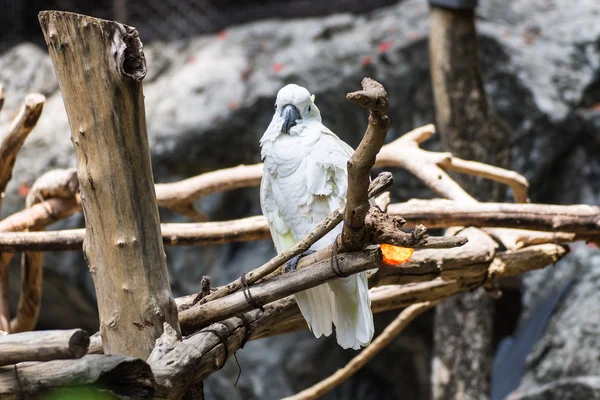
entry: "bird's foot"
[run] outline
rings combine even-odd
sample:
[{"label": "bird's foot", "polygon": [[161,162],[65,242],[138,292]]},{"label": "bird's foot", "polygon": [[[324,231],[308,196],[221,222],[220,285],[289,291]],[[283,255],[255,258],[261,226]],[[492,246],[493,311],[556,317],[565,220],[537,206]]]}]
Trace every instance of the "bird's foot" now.
[{"label": "bird's foot", "polygon": [[313,250],[308,250],[303,253],[294,257],[287,262],[285,267],[284,270],[286,273],[291,272],[295,270],[299,261],[301,258],[309,255],[316,252]]}]

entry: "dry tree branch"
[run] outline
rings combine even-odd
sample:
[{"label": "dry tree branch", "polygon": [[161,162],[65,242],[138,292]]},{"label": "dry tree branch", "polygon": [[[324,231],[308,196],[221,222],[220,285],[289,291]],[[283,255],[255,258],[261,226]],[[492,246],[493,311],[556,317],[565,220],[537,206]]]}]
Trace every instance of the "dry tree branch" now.
[{"label": "dry tree branch", "polygon": [[12,121],[8,132],[3,139],[0,148],[0,192],[3,199],[6,187],[12,176],[13,167],[18,153],[29,134],[35,126],[41,114],[45,101],[45,97],[38,93],[30,94],[26,97],[17,117]]},{"label": "dry tree branch", "polygon": [[81,358],[86,354],[89,344],[89,337],[88,333],[80,329],[72,329],[70,330],[58,330],[40,331],[20,333],[14,333],[0,339],[0,366],[28,361],[48,361],[60,359],[68,359]]},{"label": "dry tree branch", "polygon": [[342,368],[338,370],[330,376],[314,385],[292,396],[287,397],[283,400],[303,400],[316,399],[329,392],[341,384],[353,375],[387,346],[419,315],[435,306],[438,302],[423,302],[414,304],[402,310],[399,314],[369,346],[364,349]]},{"label": "dry tree branch", "polygon": [[[4,137],[0,146],[0,209],[2,204],[5,193],[6,187],[11,178],[15,161],[18,153],[26,139],[37,123],[42,111],[45,100],[44,96],[37,93],[27,95],[18,114],[12,122],[7,133]],[[0,260],[0,330],[11,332],[8,322],[10,319],[8,299],[9,265],[11,259],[11,255],[1,255]],[[4,89],[0,87],[0,110],[4,102]]]},{"label": "dry tree branch", "polygon": [[369,232],[365,224],[365,218],[370,208],[368,192],[370,171],[375,163],[376,156],[384,143],[390,121],[386,114],[389,103],[385,89],[381,84],[369,78],[364,78],[362,82],[363,90],[346,94],[348,100],[369,110],[368,126],[364,136],[356,150],[347,162],[348,182],[346,205],[344,213],[344,224],[341,239],[341,250],[355,251],[362,248],[367,241]]},{"label": "dry tree branch", "polygon": [[[593,213],[599,207],[583,205],[562,206],[539,204],[478,203],[468,205],[469,214],[462,214],[461,210],[468,207],[450,200],[437,199],[433,200],[411,200],[405,203],[389,204],[388,215],[402,215],[406,222],[405,227],[415,226],[422,221],[431,228],[446,228],[454,226],[493,227],[519,227],[529,229],[540,229],[546,232],[521,229],[503,229],[495,228],[490,234],[494,237],[494,231],[503,231],[503,238],[511,237],[513,242],[517,244],[516,249],[530,245],[546,243],[566,243],[580,240],[597,241],[599,236]],[[81,250],[85,229],[73,229],[43,232],[16,232],[38,225],[48,225],[59,219],[68,217],[78,210],[78,200],[52,198],[9,216],[0,222],[0,252],[37,251],[60,251]],[[270,236],[268,225],[263,215],[228,221],[199,223],[165,223],[161,224],[164,245],[177,246],[218,244],[243,241],[268,240]],[[556,220],[562,226],[570,226],[575,232],[556,231]],[[452,210],[458,211],[455,215]]]},{"label": "dry tree branch", "polygon": [[240,188],[259,186],[262,175],[262,164],[256,164],[247,166],[243,165],[231,168],[223,169],[203,174],[174,183],[156,184],[155,188],[159,206],[173,209],[177,211],[182,206],[189,206],[193,207],[194,202],[213,193]]},{"label": "dry tree branch", "polygon": [[390,205],[387,212],[392,215],[402,215],[408,224],[419,222],[425,224],[430,228],[444,228],[452,226],[461,226],[519,228],[524,226],[528,229],[547,231],[562,231],[591,236],[595,235],[600,236],[600,207],[587,205],[573,205],[565,206],[542,204],[479,203],[475,204],[468,204],[442,199],[434,200],[409,200],[408,202]]}]

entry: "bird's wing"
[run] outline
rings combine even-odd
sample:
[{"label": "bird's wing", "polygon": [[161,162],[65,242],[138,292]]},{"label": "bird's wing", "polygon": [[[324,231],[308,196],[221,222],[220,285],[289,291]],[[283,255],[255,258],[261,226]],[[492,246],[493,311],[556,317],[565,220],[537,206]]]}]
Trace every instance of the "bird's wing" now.
[{"label": "bird's wing", "polygon": [[290,229],[282,217],[272,188],[271,176],[268,172],[264,173],[261,181],[260,192],[261,207],[263,214],[267,219],[273,241],[277,252],[280,253],[295,243],[296,241]]}]

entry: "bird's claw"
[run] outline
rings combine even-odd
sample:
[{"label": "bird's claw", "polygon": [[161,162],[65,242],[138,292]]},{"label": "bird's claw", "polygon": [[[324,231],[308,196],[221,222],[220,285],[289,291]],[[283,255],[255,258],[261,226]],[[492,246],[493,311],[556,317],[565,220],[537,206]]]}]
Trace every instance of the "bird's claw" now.
[{"label": "bird's claw", "polygon": [[287,262],[285,267],[284,270],[286,274],[295,270],[299,261],[301,258],[309,255],[315,252],[314,250],[308,250],[299,255],[295,256]]}]

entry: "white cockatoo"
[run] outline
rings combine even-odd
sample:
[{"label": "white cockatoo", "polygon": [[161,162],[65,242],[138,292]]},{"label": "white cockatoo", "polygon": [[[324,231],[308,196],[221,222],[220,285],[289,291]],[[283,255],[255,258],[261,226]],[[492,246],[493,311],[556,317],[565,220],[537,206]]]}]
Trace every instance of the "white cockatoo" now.
[{"label": "white cockatoo", "polygon": [[[271,122],[260,141],[261,157],[264,161],[264,168],[260,194],[262,211],[267,219],[277,252],[282,252],[313,230],[316,225],[346,203],[347,183],[347,163],[354,150],[322,124],[321,114],[308,90],[295,84],[289,84],[281,89],[277,96],[274,115]],[[369,344],[374,334],[373,316],[371,311],[366,271],[346,278],[337,279],[297,294],[295,298],[309,327],[317,338],[322,335],[329,336],[332,332],[332,324],[335,325],[337,340],[341,347],[358,349]],[[313,251],[325,248],[333,242],[342,230],[341,223],[311,247]]]}]

